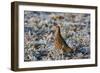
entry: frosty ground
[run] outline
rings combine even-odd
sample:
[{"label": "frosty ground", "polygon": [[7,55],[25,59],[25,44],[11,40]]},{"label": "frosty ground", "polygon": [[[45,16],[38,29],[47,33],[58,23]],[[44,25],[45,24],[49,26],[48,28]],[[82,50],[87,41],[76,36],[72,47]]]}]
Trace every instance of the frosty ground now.
[{"label": "frosty ground", "polygon": [[[24,61],[39,61],[56,60],[62,60],[79,59],[89,59],[90,57],[90,14],[82,13],[69,13],[53,12],[31,11],[24,11]],[[63,53],[63,55],[62,57],[61,50],[54,49],[54,32],[52,30],[53,25],[54,27],[54,23],[56,23],[60,25],[61,27],[61,34],[66,42],[71,48],[75,49],[75,51],[71,53]]]}]

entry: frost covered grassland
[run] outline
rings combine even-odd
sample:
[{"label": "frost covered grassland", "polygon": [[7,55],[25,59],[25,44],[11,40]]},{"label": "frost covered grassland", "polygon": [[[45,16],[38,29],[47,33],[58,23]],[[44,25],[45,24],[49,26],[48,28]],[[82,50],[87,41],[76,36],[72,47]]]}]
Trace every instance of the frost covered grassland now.
[{"label": "frost covered grassland", "polygon": [[[34,11],[24,11],[24,60],[25,62],[30,61],[39,61],[56,60],[62,60],[79,59],[89,59],[90,57],[90,14],[82,13],[73,13],[51,12]],[[76,50],[72,53],[67,53],[69,54],[64,53],[62,58],[61,52],[60,54],[61,51],[54,48],[54,32],[52,30],[53,25],[54,27],[54,23],[56,23],[60,25],[61,27],[61,32],[60,32],[62,36],[71,49],[72,48]]]}]

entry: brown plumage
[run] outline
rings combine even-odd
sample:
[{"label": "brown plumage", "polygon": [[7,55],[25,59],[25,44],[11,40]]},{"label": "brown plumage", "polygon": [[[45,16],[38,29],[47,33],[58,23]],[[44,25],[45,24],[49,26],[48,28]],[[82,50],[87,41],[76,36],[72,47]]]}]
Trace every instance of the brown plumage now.
[{"label": "brown plumage", "polygon": [[55,29],[55,39],[54,43],[55,49],[59,49],[63,51],[63,53],[66,52],[68,53],[72,51],[72,49],[67,45],[65,41],[61,35],[60,28],[57,24],[54,29]]}]

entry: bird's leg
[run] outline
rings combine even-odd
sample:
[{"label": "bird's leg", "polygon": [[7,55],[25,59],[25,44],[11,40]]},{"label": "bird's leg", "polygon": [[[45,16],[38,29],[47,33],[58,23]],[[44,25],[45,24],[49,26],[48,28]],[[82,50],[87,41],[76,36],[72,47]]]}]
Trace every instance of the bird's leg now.
[{"label": "bird's leg", "polygon": [[59,49],[57,49],[56,52],[56,59],[59,60],[60,58],[59,53]]},{"label": "bird's leg", "polygon": [[56,57],[56,60],[60,60],[61,58],[60,53],[61,55],[61,50],[59,49],[54,50],[56,51],[55,53]]},{"label": "bird's leg", "polygon": [[63,54],[63,50],[61,48],[61,57],[62,61],[64,58]]},{"label": "bird's leg", "polygon": [[63,51],[63,47],[65,46],[62,46],[61,51],[61,57],[62,61],[64,58],[63,54],[64,52]]},{"label": "bird's leg", "polygon": [[62,61],[64,59],[63,52],[62,53]]}]

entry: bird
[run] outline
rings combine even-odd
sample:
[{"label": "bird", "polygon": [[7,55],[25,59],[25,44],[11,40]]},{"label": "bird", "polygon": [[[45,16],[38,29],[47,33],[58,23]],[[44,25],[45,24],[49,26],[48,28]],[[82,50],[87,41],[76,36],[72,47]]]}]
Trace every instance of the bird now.
[{"label": "bird", "polygon": [[65,41],[61,34],[60,26],[54,23],[54,27],[53,28],[55,29],[55,33],[54,36],[55,34],[54,45],[55,49],[63,50],[62,51],[62,53],[67,52],[65,53],[69,53],[73,51],[73,49],[69,47],[67,43]]}]

